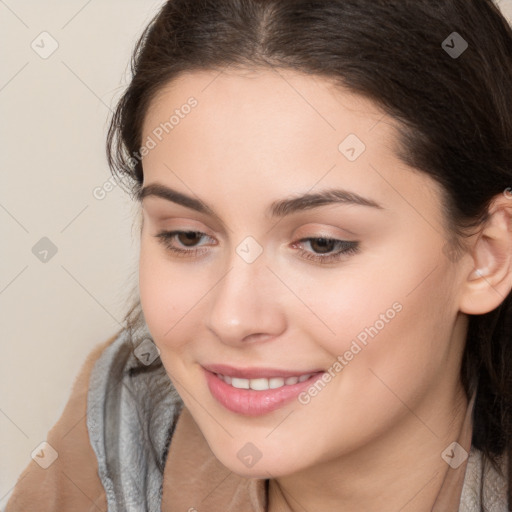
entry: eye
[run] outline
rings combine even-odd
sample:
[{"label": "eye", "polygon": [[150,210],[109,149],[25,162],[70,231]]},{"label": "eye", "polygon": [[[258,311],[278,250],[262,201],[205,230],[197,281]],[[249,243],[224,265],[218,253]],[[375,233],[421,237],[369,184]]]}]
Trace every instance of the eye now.
[{"label": "eye", "polygon": [[[196,256],[200,251],[196,248],[195,243],[203,237],[211,238],[204,233],[196,231],[180,231],[163,231],[155,235],[166,248],[177,255],[186,256]],[[173,243],[177,239],[179,243],[184,245],[177,246]],[[182,247],[189,247],[192,249],[187,249]]]},{"label": "eye", "polygon": [[[310,237],[301,239],[298,243],[307,242],[314,251],[319,250],[319,253],[307,251],[303,249],[299,249],[299,255],[306,259],[323,263],[329,263],[340,260],[348,255],[355,254],[359,249],[359,242],[355,241],[348,241],[330,238],[320,237]],[[335,247],[337,247],[336,251],[332,252]],[[294,244],[296,247],[297,243]]]},{"label": "eye", "polygon": [[[300,240],[291,245],[294,247],[302,246],[304,242],[308,243],[313,250],[313,252],[299,248],[299,256],[305,259],[322,263],[329,263],[340,260],[349,255],[354,254],[359,250],[359,242],[355,241],[348,241],[323,237],[308,237]],[[170,251],[178,256],[186,257],[189,256],[196,256],[204,251],[200,250],[197,244],[202,238],[212,239],[204,233],[196,231],[163,231],[154,236]],[[176,240],[181,245],[176,245]],[[331,252],[336,248],[335,252]]]}]

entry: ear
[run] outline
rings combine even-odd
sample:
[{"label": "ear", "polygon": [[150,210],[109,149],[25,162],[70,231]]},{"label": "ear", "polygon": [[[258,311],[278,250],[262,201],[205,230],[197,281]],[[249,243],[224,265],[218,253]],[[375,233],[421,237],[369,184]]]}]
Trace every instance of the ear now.
[{"label": "ear", "polygon": [[471,252],[473,267],[468,274],[464,283],[460,301],[459,309],[464,313],[476,315],[484,314],[493,310],[503,302],[512,289],[512,197],[504,193],[494,198],[488,210],[489,215],[472,247]]}]

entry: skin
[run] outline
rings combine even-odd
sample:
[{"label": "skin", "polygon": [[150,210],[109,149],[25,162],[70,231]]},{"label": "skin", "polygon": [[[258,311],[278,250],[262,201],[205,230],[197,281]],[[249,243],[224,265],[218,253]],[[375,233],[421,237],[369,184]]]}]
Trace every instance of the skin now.
[{"label": "skin", "polygon": [[[455,262],[443,252],[447,237],[442,222],[440,187],[426,175],[406,166],[396,157],[397,125],[370,101],[335,87],[325,79],[282,70],[188,72],[161,90],[151,103],[143,127],[143,141],[192,95],[199,104],[143,158],[144,186],[158,182],[200,200],[216,212],[217,218],[151,195],[143,199],[139,278],[140,297],[146,321],[168,373],[217,458],[230,470],[246,477],[271,478],[269,510],[430,511],[448,468],[440,454],[458,435],[468,403],[459,376],[469,313],[480,314],[494,309],[510,290],[510,231],[505,221],[511,199],[503,197],[486,235],[470,237],[471,251]],[[403,307],[307,406],[295,401],[271,413],[252,418],[228,411],[211,396],[200,365],[220,362],[240,367],[258,366],[296,370],[328,369],[364,328],[370,326],[397,301]],[[274,220],[265,213],[271,201],[331,188],[344,188],[380,203],[383,209],[348,204],[325,205]],[[360,242],[358,253],[344,255],[336,262],[321,264],[302,257],[295,243],[304,238],[321,236]],[[200,231],[206,234],[187,246],[175,236],[172,245],[201,253],[184,257],[172,253],[155,235],[164,230]],[[367,149],[352,163],[337,148],[350,132],[365,143]],[[252,236],[264,251],[253,263],[247,263],[235,250],[247,236]],[[249,469],[236,456],[247,442],[254,443],[263,457]],[[300,246],[307,254],[322,254],[317,244],[303,241]]]}]

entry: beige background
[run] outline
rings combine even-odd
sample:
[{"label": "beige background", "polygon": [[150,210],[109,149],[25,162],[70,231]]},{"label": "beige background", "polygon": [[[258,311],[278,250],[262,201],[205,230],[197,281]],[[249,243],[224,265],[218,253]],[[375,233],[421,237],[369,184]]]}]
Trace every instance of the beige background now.
[{"label": "beige background", "polygon": [[[93,346],[105,340],[118,330],[132,289],[137,283],[138,244],[134,205],[127,194],[116,186],[100,200],[93,195],[95,188],[104,186],[111,176],[104,153],[106,131],[109,115],[129,76],[129,57],[137,37],[163,0],[79,0],[41,1],[1,0],[0,5],[0,45],[2,52],[0,71],[0,170],[2,178],[0,189],[0,315],[2,355],[0,361],[0,508],[4,508],[20,473],[28,465],[32,451],[41,443],[62,412],[75,376]],[[32,247],[45,236],[57,247],[57,253],[44,264],[32,252]],[[47,35],[38,37],[45,30],[58,42],[57,51],[43,59],[30,46],[34,39],[40,51],[50,51],[52,42]]]},{"label": "beige background", "polygon": [[[0,299],[1,344],[0,377],[0,509],[4,508],[20,473],[30,461],[30,454],[43,440],[62,412],[75,376],[90,350],[117,331],[128,304],[129,292],[137,286],[138,241],[134,221],[136,207],[118,186],[99,199],[93,193],[99,187],[108,190],[109,172],[104,154],[107,119],[128,78],[130,54],[137,37],[164,0],[60,0],[44,1],[0,0],[0,46],[3,50],[0,71],[0,135],[3,142],[0,158],[2,182],[0,189],[0,234],[1,238]],[[57,253],[42,263],[31,251],[44,236],[57,248]],[[512,0],[501,0],[500,5],[508,19],[512,20]],[[52,44],[59,47],[49,57],[43,53],[52,50]]]}]

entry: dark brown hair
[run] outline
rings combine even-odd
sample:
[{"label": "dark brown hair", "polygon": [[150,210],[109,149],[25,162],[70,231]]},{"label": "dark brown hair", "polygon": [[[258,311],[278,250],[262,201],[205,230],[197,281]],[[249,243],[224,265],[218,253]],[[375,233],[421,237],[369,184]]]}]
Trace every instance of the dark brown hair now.
[{"label": "dark brown hair", "polygon": [[[145,30],[137,44],[132,58],[132,80],[117,106],[108,133],[107,154],[111,170],[121,182],[128,180],[131,193],[137,194],[144,179],[141,160],[132,158],[141,148],[141,127],[150,102],[161,88],[184,71],[236,68],[282,68],[327,78],[344,88],[372,100],[400,124],[399,157],[407,164],[430,176],[442,185],[445,216],[451,257],[459,256],[468,229],[478,227],[486,218],[491,200],[512,185],[512,29],[492,0],[169,0]],[[467,340],[462,363],[461,379],[469,398],[474,381],[479,383],[473,418],[473,444],[493,461],[511,447],[512,425],[512,299],[509,294],[494,311],[481,315],[470,315]],[[469,45],[460,56],[450,55],[442,43],[448,39],[452,47],[454,31]],[[129,327],[144,318],[137,300],[125,319]]]}]

